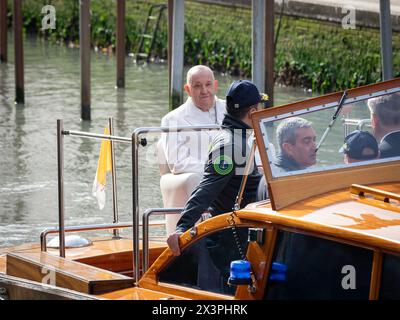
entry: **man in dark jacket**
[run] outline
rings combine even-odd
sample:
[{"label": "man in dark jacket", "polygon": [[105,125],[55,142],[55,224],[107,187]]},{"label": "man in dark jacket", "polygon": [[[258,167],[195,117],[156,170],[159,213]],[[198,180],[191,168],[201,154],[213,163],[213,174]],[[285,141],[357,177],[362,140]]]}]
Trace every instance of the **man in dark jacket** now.
[{"label": "man in dark jacket", "polygon": [[393,93],[391,94],[369,99],[368,104],[371,114],[371,122],[374,135],[379,144],[380,154],[380,158],[386,158],[400,156],[400,93]]},{"label": "man in dark jacket", "polygon": [[[222,124],[223,129],[214,139],[211,145],[208,159],[202,181],[192,194],[184,208],[174,233],[169,236],[167,242],[174,255],[180,255],[179,238],[182,233],[194,226],[204,212],[210,209],[213,216],[232,211],[239,190],[250,149],[248,142],[251,133],[252,125],[250,114],[257,110],[259,104],[264,98],[252,82],[245,80],[240,80],[232,83],[227,92],[226,100],[227,112]],[[241,205],[243,207],[256,200],[257,187],[261,177],[253,160],[253,166],[249,174]]]},{"label": "man in dark jacket", "polygon": [[316,135],[311,122],[299,117],[292,117],[282,121],[277,128],[276,133],[280,151],[275,162],[275,166],[284,171],[288,171],[301,170],[316,164]]}]

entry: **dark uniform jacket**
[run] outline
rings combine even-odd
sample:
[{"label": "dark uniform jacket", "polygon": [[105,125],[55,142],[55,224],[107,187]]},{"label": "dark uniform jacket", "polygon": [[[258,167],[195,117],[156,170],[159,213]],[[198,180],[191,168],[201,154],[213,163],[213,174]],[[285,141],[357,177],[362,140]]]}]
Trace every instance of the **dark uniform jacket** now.
[{"label": "dark uniform jacket", "polygon": [[[180,220],[178,221],[176,231],[183,232],[194,226],[201,216],[203,212],[210,208],[210,212],[213,216],[232,211],[240,186],[242,180],[247,158],[250,152],[250,148],[247,143],[251,132],[250,127],[243,122],[227,114],[226,114],[222,124],[223,129],[213,140],[210,147],[209,157],[207,162],[202,180],[199,185],[193,192],[183,210]],[[253,159],[253,166],[248,177],[241,205],[243,207],[252,202],[256,201],[257,188],[261,177]]]},{"label": "dark uniform jacket", "polygon": [[383,158],[393,157],[400,156],[400,131],[396,131],[390,133],[383,138],[379,146],[380,152],[380,157]]},{"label": "dark uniform jacket", "polygon": [[280,153],[277,157],[274,163],[275,166],[285,171],[291,171],[300,170],[302,169],[300,165],[291,157],[283,153]]}]

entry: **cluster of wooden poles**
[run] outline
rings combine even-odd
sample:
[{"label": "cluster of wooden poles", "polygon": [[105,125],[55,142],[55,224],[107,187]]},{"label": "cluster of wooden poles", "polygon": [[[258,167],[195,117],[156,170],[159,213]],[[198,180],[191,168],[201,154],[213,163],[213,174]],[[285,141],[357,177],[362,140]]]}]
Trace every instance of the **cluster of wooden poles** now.
[{"label": "cluster of wooden poles", "polygon": [[[253,22],[253,80],[260,90],[270,95],[269,105],[273,103],[273,99],[274,31],[274,0],[252,0]],[[172,109],[180,105],[183,99],[184,37],[184,0],[167,0],[168,4],[168,52],[170,107]],[[90,60],[90,0],[80,0],[80,56],[81,78],[81,119],[86,120],[91,120],[91,93]],[[15,102],[21,104],[25,103],[24,84],[23,31],[22,0],[13,0],[14,53],[15,57]],[[126,0],[117,0],[116,49],[117,68],[116,83],[117,88],[125,88],[125,60],[126,56],[125,39],[125,10]],[[7,0],[0,0],[0,62],[7,62]]]},{"label": "cluster of wooden poles", "polygon": [[[268,93],[270,97],[269,105],[273,105],[273,91],[274,79],[273,75],[274,57],[274,0],[252,0],[252,79],[261,91]],[[174,108],[181,104],[183,99],[183,82],[184,76],[183,72],[184,52],[184,0],[167,0],[168,4],[168,55],[169,77],[170,108]],[[91,116],[90,107],[91,103],[90,78],[90,0],[72,0],[80,2],[80,54],[81,76],[81,116],[83,120],[90,120]],[[22,0],[13,0],[14,55],[15,65],[15,103],[24,103],[24,76]],[[383,78],[389,80],[392,76],[392,58],[391,35],[390,0],[380,0],[381,41]],[[117,66],[116,87],[122,89],[125,85],[125,61],[126,57],[125,38],[125,8],[126,0],[117,0],[116,49]],[[0,62],[7,62],[7,0],[0,0]]]},{"label": "cluster of wooden poles", "polygon": [[[274,67],[274,0],[252,0],[252,80],[261,91],[268,93],[270,97],[267,107],[273,105]],[[172,109],[180,105],[183,101],[184,31],[184,0],[167,0],[168,10],[168,57],[169,79],[170,107]],[[81,119],[86,120],[91,120],[91,112],[90,108],[91,102],[90,51],[91,47],[90,38],[90,0],[72,0],[80,2],[80,54],[81,76]],[[15,73],[15,102],[21,104],[25,103],[24,84],[23,29],[22,0],[13,0],[14,55]],[[380,0],[380,15],[381,47],[383,78],[385,80],[392,78],[392,58],[390,0]],[[117,0],[116,49],[117,68],[116,73],[116,88],[125,88],[125,62],[126,56],[125,33],[125,14],[126,0]],[[0,63],[7,63],[7,0],[0,0]]]}]

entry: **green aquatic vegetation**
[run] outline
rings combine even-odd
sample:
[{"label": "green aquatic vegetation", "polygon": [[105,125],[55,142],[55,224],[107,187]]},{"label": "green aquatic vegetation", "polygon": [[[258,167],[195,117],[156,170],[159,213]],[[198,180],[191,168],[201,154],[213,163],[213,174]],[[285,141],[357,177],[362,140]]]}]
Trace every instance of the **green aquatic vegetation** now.
[{"label": "green aquatic vegetation", "polygon": [[[381,81],[380,38],[378,30],[363,28],[344,30],[340,25],[284,16],[282,21],[275,58],[275,80],[278,84],[301,86],[320,92],[330,92]],[[206,64],[217,71],[247,78],[251,77],[251,36],[252,30],[251,13],[249,9],[204,4],[193,1],[185,1],[185,33],[184,56],[186,65]],[[63,41],[69,44],[79,44],[79,1],[47,0],[23,0],[24,25],[27,32],[36,32],[52,41]],[[91,31],[92,47],[115,49],[116,0],[91,0]],[[150,5],[160,2],[153,0],[126,1],[126,33],[127,53],[136,51]],[[156,60],[167,58],[167,19],[165,11],[155,45],[153,55]],[[55,5],[57,12],[57,29],[41,31],[42,18],[41,7],[47,4]],[[393,54],[394,76],[400,76],[400,55]],[[400,51],[400,33],[393,33],[393,53]],[[144,47],[145,52],[150,51],[150,42],[146,41]],[[9,22],[11,26],[11,1],[9,0]]]}]

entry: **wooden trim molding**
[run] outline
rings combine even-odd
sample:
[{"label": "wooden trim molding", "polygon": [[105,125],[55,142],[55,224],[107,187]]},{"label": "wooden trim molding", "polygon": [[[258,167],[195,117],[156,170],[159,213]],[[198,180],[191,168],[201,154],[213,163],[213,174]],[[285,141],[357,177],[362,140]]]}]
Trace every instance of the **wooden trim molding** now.
[{"label": "wooden trim molding", "polygon": [[[232,300],[236,297],[194,289],[172,284],[159,282],[158,279],[158,274],[175,259],[170,249],[166,249],[159,257],[139,281],[138,286],[142,288],[163,292],[169,294],[173,294],[186,297],[190,299],[198,299],[215,300],[219,299],[224,300]],[[235,214],[224,214],[205,221],[197,225],[194,232],[189,230],[180,236],[180,246],[182,250],[198,241],[208,235],[224,229],[231,228],[233,221],[237,226],[244,227],[256,227],[265,228],[265,223],[241,219]]]}]

